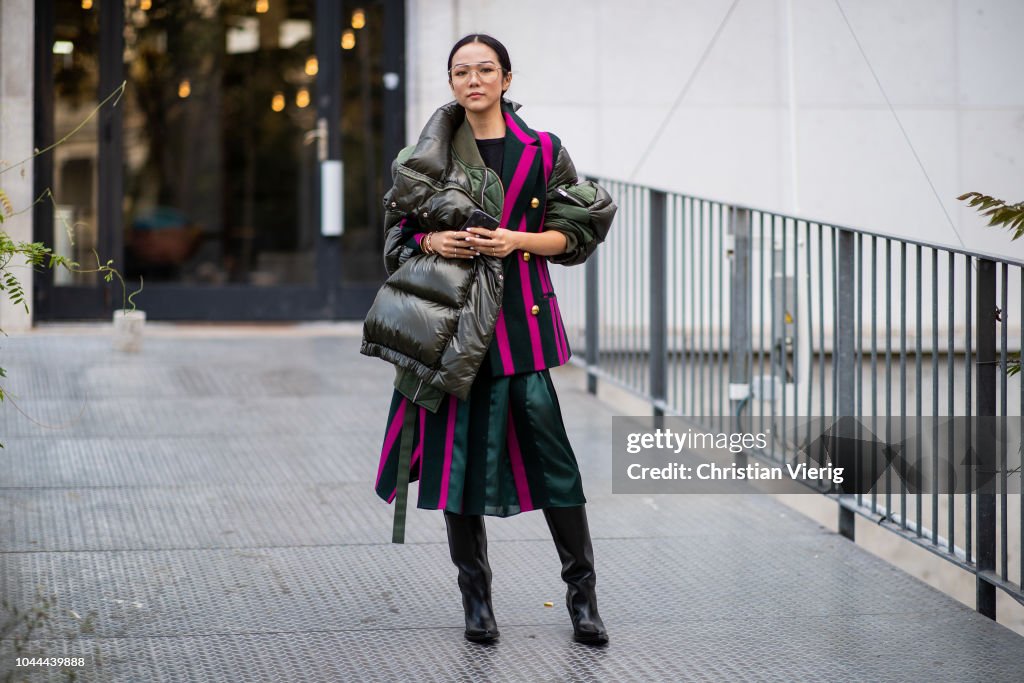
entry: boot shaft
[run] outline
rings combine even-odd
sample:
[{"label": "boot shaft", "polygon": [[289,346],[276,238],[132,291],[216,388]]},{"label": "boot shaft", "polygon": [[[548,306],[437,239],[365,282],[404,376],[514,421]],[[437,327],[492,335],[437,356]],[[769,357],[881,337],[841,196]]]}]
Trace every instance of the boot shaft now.
[{"label": "boot shaft", "polygon": [[584,506],[558,508],[544,508],[544,514],[562,564],[562,578],[566,583],[583,587],[590,585],[596,580],[594,568],[594,558],[591,538],[586,513]]},{"label": "boot shaft", "polygon": [[492,573],[488,562],[486,532],[483,517],[479,515],[462,515],[445,511],[444,514],[446,523],[451,559],[459,571],[459,584],[463,591],[472,591],[481,593],[481,597],[489,597]]}]

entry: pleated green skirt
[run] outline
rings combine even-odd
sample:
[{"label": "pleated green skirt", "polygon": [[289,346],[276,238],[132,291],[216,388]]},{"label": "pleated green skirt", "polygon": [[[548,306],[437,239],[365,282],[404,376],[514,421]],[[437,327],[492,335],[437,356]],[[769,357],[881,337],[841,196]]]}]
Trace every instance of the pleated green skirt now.
[{"label": "pleated green skirt", "polygon": [[392,398],[375,487],[378,496],[390,503],[397,493],[400,434],[408,410],[416,411],[409,481],[419,481],[417,508],[444,509],[455,513],[505,517],[537,508],[578,506],[585,503],[579,467],[567,436],[558,400],[548,369],[494,378],[480,371],[465,402],[447,394],[436,414],[414,404],[396,390]]}]

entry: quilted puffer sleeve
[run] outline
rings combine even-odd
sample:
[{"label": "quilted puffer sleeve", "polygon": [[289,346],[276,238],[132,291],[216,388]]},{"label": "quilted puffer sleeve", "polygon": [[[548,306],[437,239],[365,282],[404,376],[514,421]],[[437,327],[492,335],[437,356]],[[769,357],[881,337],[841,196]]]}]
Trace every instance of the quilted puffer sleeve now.
[{"label": "quilted puffer sleeve", "polygon": [[545,229],[552,229],[563,233],[567,239],[566,252],[548,257],[549,262],[564,265],[576,265],[584,263],[607,235],[618,208],[604,188],[590,180],[580,182],[574,164],[565,148],[560,146],[547,187]]}]

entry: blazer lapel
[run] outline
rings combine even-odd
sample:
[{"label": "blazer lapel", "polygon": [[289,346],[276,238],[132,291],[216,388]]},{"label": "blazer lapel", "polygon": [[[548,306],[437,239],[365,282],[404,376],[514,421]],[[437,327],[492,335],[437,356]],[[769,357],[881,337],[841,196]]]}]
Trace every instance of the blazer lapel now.
[{"label": "blazer lapel", "polygon": [[530,205],[532,190],[535,186],[542,164],[538,137],[509,107],[503,106],[503,113],[506,123],[506,133],[504,145],[504,158],[502,168],[502,181],[505,188],[505,201],[500,224],[509,229],[517,230],[522,216]]}]

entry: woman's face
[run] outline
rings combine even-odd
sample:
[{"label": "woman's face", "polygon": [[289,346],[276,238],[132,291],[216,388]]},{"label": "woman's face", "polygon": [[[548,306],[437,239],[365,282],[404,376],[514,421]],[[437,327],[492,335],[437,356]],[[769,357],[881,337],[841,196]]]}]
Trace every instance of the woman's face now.
[{"label": "woman's face", "polygon": [[502,72],[498,56],[494,50],[483,43],[473,42],[461,47],[454,55],[450,72],[450,86],[457,102],[470,112],[482,113],[499,106],[502,93],[511,83],[511,75]]}]

